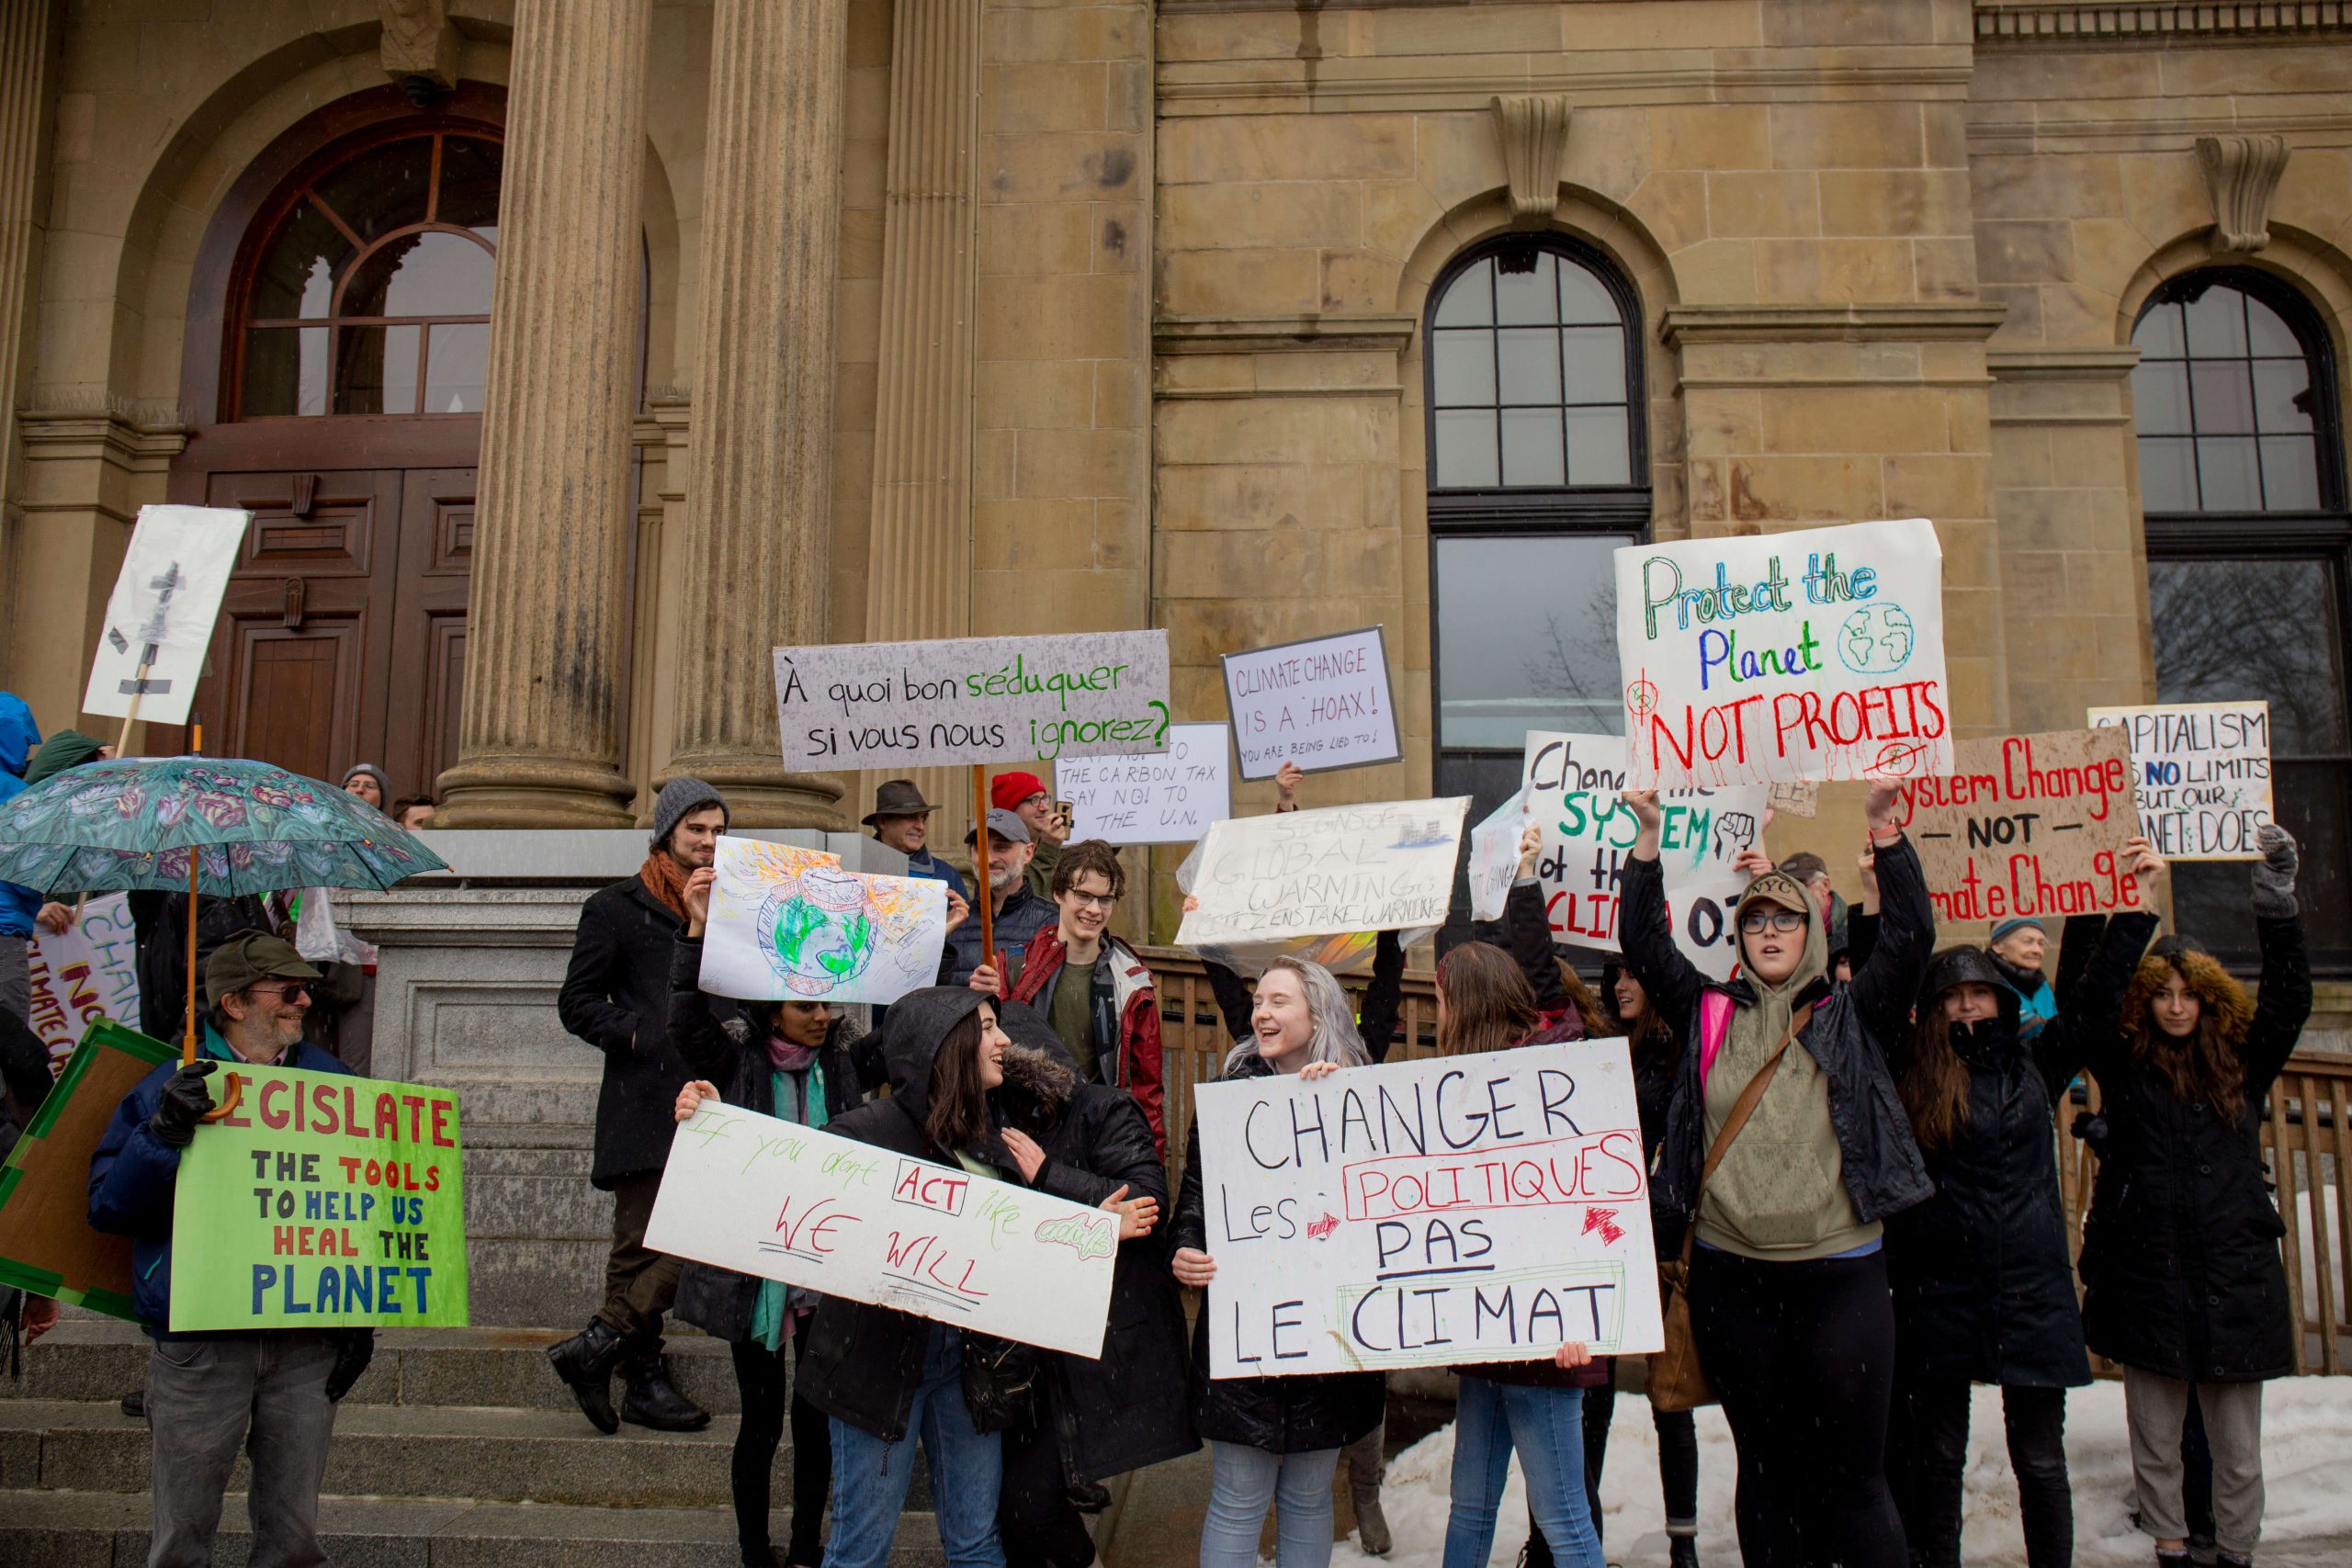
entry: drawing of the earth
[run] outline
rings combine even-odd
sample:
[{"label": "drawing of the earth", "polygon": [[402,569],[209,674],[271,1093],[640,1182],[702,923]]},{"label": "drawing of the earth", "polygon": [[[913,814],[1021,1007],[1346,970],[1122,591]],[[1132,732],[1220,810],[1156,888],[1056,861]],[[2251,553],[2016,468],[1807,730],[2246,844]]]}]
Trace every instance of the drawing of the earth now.
[{"label": "drawing of the earth", "polygon": [[796,994],[823,996],[864,971],[876,951],[876,931],[864,888],[852,874],[819,867],[779,884],[763,903],[755,923],[763,957],[786,986]]},{"label": "drawing of the earth", "polygon": [[1889,603],[1857,607],[1847,616],[1835,636],[1840,657],[1849,669],[1859,674],[1882,675],[1899,670],[1911,657],[1915,640],[1912,620],[1901,605]]}]

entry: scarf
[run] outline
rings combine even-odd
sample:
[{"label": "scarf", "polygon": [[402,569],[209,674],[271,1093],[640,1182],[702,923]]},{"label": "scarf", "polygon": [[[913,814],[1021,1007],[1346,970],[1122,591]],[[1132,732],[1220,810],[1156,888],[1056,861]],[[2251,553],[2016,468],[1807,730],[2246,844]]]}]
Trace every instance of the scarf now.
[{"label": "scarf", "polygon": [[687,875],[666,851],[657,848],[649,852],[639,870],[639,879],[656,900],[673,914],[682,925],[688,920],[688,912],[684,901],[684,888]]},{"label": "scarf", "polygon": [[815,1062],[818,1054],[815,1049],[797,1045],[786,1041],[780,1033],[771,1032],[766,1043],[767,1054],[774,1071],[791,1073],[804,1072]]}]

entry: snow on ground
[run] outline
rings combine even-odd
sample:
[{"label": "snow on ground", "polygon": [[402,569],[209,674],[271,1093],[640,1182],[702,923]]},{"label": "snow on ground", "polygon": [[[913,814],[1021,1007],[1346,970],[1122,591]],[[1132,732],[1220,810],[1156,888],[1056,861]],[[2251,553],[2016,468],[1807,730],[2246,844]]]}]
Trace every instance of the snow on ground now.
[{"label": "snow on ground", "polygon": [[[2266,1392],[2264,1448],[2268,1496],[2265,1545],[2352,1534],[2352,1378],[2307,1377],[2271,1382]],[[2076,1511],[2077,1562],[2086,1568],[2151,1562],[2150,1543],[2130,1526],[2131,1472],[2121,1383],[2106,1380],[2069,1396],[2067,1441]],[[1616,1403],[1603,1487],[1604,1543],[1610,1561],[1634,1568],[1666,1560],[1656,1445],[1645,1399],[1622,1394]],[[1334,1548],[1334,1568],[1432,1568],[1441,1562],[1448,1509],[1453,1428],[1449,1425],[1400,1453],[1389,1465],[1383,1501],[1396,1545],[1388,1559],[1368,1559],[1348,1540]],[[1963,1558],[1970,1565],[2023,1564],[2014,1480],[2007,1456],[1997,1389],[1978,1388],[1973,1408]],[[1725,1568],[1739,1562],[1732,1519],[1735,1464],[1730,1435],[1718,1408],[1697,1413],[1701,1447],[1700,1552],[1706,1568]],[[1491,1568],[1511,1568],[1524,1539],[1526,1514],[1522,1483],[1514,1459],[1498,1528]]]}]

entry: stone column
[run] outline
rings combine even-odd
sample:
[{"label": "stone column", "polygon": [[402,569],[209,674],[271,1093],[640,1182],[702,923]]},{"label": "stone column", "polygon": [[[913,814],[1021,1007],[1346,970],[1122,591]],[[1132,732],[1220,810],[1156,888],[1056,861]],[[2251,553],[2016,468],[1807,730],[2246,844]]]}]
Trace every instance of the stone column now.
[{"label": "stone column", "polygon": [[703,233],[704,274],[686,491],[685,596],[692,608],[682,625],[675,749],[665,773],[699,775],[721,788],[740,826],[833,827],[842,788],[834,779],[785,772],[781,763],[770,651],[774,647],[825,640],[835,370],[833,321],[839,259],[845,20],[844,0],[718,0],[714,19]]},{"label": "stone column", "polygon": [[631,428],[638,367],[647,44],[652,0],[521,0],[516,9],[501,219],[499,281],[488,364],[459,760],[441,779],[441,824],[469,827],[627,827],[636,785],[618,771],[631,490]]},{"label": "stone column", "polygon": [[0,0],[0,487],[4,487],[11,546],[20,494],[16,411],[31,330],[28,309],[29,280],[35,276],[43,205],[41,171],[47,154],[47,128],[53,118],[49,70],[52,50],[51,0]]}]

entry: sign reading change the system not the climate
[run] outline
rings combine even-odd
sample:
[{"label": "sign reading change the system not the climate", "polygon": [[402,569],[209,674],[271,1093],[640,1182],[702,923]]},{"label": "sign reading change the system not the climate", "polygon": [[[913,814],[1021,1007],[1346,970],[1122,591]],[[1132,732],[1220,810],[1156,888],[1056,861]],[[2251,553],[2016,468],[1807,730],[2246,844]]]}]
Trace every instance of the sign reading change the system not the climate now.
[{"label": "sign reading change the system not the climate", "polygon": [[1896,819],[1917,846],[1939,923],[1971,925],[2008,918],[2101,914],[2143,907],[2142,889],[2125,866],[2124,845],[2138,830],[2125,736],[2112,728],[1962,741],[1951,775],[1910,780],[1897,790]]},{"label": "sign reading change the system not the climate", "polygon": [[27,1020],[44,1043],[53,1062],[62,1064],[77,1045],[88,1025],[102,1017],[136,1029],[141,1016],[136,934],[126,894],[117,893],[88,898],[72,928],[58,934],[37,925],[26,947],[31,995]]},{"label": "sign reading change the system not the climate", "polygon": [[1194,903],[1183,916],[1176,939],[1182,945],[1278,941],[1329,933],[1408,929],[1442,924],[1446,917],[1470,797],[1337,807],[1231,819],[1216,823],[1202,841],[1191,890]]},{"label": "sign reading change the system not the climate", "polygon": [[1950,771],[1952,745],[1944,660],[1939,547],[1930,522],[1912,518],[1754,536],[1717,537],[1623,547],[1615,551],[1619,648],[1633,782],[1638,787],[1701,787],[1798,780],[1918,777]]},{"label": "sign reading change the system not the climate", "polygon": [[1642,1135],[1626,1042],[1609,1039],[1348,1069],[1311,1082],[1280,1074],[1195,1088],[1208,1221],[1204,1247],[1217,1264],[1207,1299],[1213,1377],[1310,1374],[1376,1368],[1544,1359],[1569,1341],[1603,1355],[1647,1353],[1663,1346]]},{"label": "sign reading change the system not the climate", "polygon": [[1272,777],[1286,761],[1306,772],[1329,771],[1395,761],[1402,756],[1381,627],[1375,626],[1224,656],[1223,666],[1241,775],[1247,781]]},{"label": "sign reading change the system not the climate", "polygon": [[2087,716],[2095,728],[2121,728],[2130,737],[2132,774],[2143,829],[2159,853],[2173,861],[2243,861],[2261,858],[2256,831],[2272,821],[2270,736],[2267,703],[2259,701],[2093,708]]},{"label": "sign reading change the system not the climate", "polygon": [[780,648],[773,652],[783,758],[787,768],[819,771],[988,762],[1163,750],[1170,723],[1168,634],[1144,631]]}]

